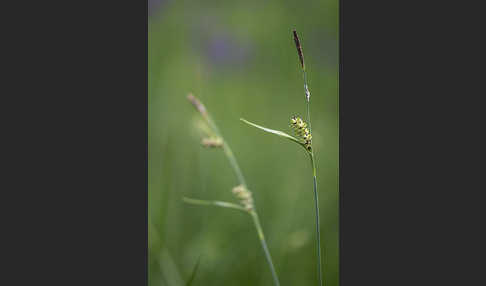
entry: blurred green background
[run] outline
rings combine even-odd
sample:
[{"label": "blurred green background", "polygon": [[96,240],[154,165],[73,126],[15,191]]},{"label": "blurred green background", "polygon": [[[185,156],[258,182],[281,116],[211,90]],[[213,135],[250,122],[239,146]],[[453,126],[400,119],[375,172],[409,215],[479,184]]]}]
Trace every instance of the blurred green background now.
[{"label": "blurred green background", "polygon": [[237,158],[254,198],[273,260],[282,285],[316,285],[314,210],[311,167],[304,150],[291,142],[248,126],[238,120],[242,117],[261,125],[291,133],[288,120],[294,114],[306,117],[302,75],[291,33],[292,28],[297,28],[303,47],[311,96],[313,144],[317,159],[324,280],[326,286],[339,285],[338,160],[338,0],[304,1],[165,1],[150,0],[149,4],[148,105],[149,127],[149,285],[185,285],[198,259],[200,263],[193,285],[272,285],[271,275],[250,216],[236,210],[188,205],[181,201],[182,196],[237,202],[230,191],[238,181],[221,149],[203,149],[194,124],[200,117],[185,97],[190,92],[202,100]]}]

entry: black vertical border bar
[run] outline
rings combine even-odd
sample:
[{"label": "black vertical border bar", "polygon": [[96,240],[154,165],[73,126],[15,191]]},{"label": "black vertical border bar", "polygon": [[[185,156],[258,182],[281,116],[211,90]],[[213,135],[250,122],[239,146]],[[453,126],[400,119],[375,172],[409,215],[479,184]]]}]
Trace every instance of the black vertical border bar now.
[{"label": "black vertical border bar", "polygon": [[145,270],[145,277],[143,285],[148,285],[148,274],[149,276],[148,267],[148,209],[148,158],[149,154],[148,139],[148,109],[149,111],[148,102],[148,39],[148,24],[149,11],[148,0],[144,0],[145,6],[145,88],[144,95],[145,117],[145,183],[144,190],[145,212],[145,225],[144,229],[145,239],[145,258],[143,266]]},{"label": "black vertical border bar", "polygon": [[9,134],[3,129],[2,140],[13,142],[12,147],[3,149],[14,156],[2,181],[11,180],[9,187],[1,188],[13,198],[1,198],[5,204],[14,208],[5,215],[12,229],[2,228],[2,238],[11,238],[5,245],[13,254],[2,253],[7,262],[6,274],[19,285],[29,285],[24,279],[33,279],[35,284],[62,285],[147,285],[148,224],[148,1],[87,1],[76,2],[49,2],[20,4],[14,9],[5,9],[12,18],[3,42],[12,49],[4,54],[14,61],[4,82],[11,85],[10,91],[4,93],[12,102],[1,106],[12,113],[5,122],[15,131]]},{"label": "black vertical border bar", "polygon": [[484,29],[477,21],[482,10],[466,5],[459,6],[444,2],[439,6],[431,1],[410,1],[404,2],[339,0],[339,184],[340,286],[370,284],[375,285],[457,285],[484,284],[483,260],[484,248],[484,217],[477,210],[484,210],[484,199],[474,197],[484,193],[484,156],[480,160],[477,154],[484,153],[484,142],[474,137],[479,134],[484,138],[484,121],[478,118],[484,115],[484,91],[484,80],[478,80],[483,73],[477,59],[484,58],[484,48],[475,42],[483,39]]}]

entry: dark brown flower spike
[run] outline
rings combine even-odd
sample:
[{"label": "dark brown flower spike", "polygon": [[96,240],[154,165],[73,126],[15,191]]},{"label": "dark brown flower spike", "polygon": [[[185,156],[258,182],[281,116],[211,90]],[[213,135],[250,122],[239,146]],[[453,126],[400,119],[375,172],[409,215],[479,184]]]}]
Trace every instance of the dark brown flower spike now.
[{"label": "dark brown flower spike", "polygon": [[293,31],[294,40],[298,53],[301,64],[303,70],[305,70],[304,58],[303,56],[302,47],[296,31],[294,28]]}]

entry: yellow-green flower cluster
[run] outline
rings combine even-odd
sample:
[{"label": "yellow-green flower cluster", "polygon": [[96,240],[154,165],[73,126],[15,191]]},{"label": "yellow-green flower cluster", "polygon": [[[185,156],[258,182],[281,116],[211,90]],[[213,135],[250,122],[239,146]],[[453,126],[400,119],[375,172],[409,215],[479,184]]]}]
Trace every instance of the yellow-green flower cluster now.
[{"label": "yellow-green flower cluster", "polygon": [[305,146],[308,151],[311,151],[312,136],[309,129],[307,127],[307,123],[305,123],[300,117],[296,117],[294,115],[291,119],[291,126],[294,130],[297,136]]},{"label": "yellow-green flower cluster", "polygon": [[247,188],[242,185],[238,185],[232,189],[233,194],[239,199],[241,204],[243,205],[245,209],[249,211],[253,209],[254,208],[252,194]]}]

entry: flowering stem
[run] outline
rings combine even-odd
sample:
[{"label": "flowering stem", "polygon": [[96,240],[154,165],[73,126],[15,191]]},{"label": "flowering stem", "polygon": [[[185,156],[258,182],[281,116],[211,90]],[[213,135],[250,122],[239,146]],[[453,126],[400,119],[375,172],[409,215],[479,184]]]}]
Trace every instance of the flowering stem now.
[{"label": "flowering stem", "polygon": [[[313,185],[315,204],[315,210],[316,232],[316,247],[317,257],[318,263],[317,263],[319,279],[319,285],[322,286],[322,273],[321,256],[320,233],[319,207],[317,187],[317,177],[316,179],[317,174],[315,161],[314,156],[314,149],[312,148],[310,152],[310,156],[313,172]],[[308,96],[306,101],[307,109],[307,121],[309,125],[309,131],[312,132],[311,126],[310,111],[310,99]],[[303,70],[304,76],[304,83],[306,92],[308,92],[306,74],[305,70]]]},{"label": "flowering stem", "polygon": [[[273,280],[276,286],[280,286],[277,274],[274,267],[267,245],[260,222],[256,210],[255,205],[253,210],[249,211],[249,214],[252,216],[255,227],[267,261],[270,268]],[[223,140],[223,146],[224,152],[238,178],[238,182],[246,188],[246,182],[240,168],[234,155],[229,146],[224,139]],[[215,129],[215,131],[219,137],[223,138],[223,137],[215,125],[209,117],[210,123]]]},{"label": "flowering stem", "polygon": [[316,168],[315,164],[313,150],[310,154],[310,158],[312,163],[313,173],[313,187],[314,191],[315,207],[316,232],[316,248],[318,264],[319,284],[320,285],[322,285],[322,276],[321,255],[320,234],[319,206],[318,195],[317,189]]},{"label": "flowering stem", "polygon": [[[256,210],[256,206],[253,204],[253,209],[249,210],[231,203],[212,201],[206,201],[184,198],[185,202],[202,205],[214,205],[242,210],[248,213],[252,216],[255,227],[267,261],[271,270],[272,277],[275,285],[280,286],[277,274],[274,267],[264,236],[263,232]],[[210,127],[223,142],[223,150],[238,179],[239,183],[246,188],[246,181],[234,155],[231,149],[224,139],[217,126],[212,119],[203,104],[191,94],[188,97],[189,100],[196,108],[209,125]]]},{"label": "flowering stem", "polygon": [[[267,261],[270,268],[273,280],[276,286],[280,286],[277,274],[274,267],[266,242],[256,209],[255,205],[253,210],[249,211],[249,214],[252,216],[255,227]],[[240,184],[246,188],[246,183],[243,175],[234,155],[233,154],[228,144],[223,139],[224,145],[223,143],[224,152],[228,159],[232,167],[238,178]],[[223,138],[220,134],[218,135]]]},{"label": "flowering stem", "polygon": [[[318,263],[317,263],[319,279],[319,285],[322,286],[322,274],[321,257],[320,234],[319,211],[318,194],[317,190],[316,167],[314,156],[313,147],[309,153],[313,170],[313,186],[315,202],[315,212],[316,228],[316,248]],[[306,102],[307,112],[307,119],[309,131],[312,132],[311,126],[310,109],[310,93],[308,88],[307,77],[304,61],[303,53],[301,44],[295,29],[293,31],[294,39],[297,50],[301,64],[302,71],[303,75],[304,85],[304,90]]]}]

